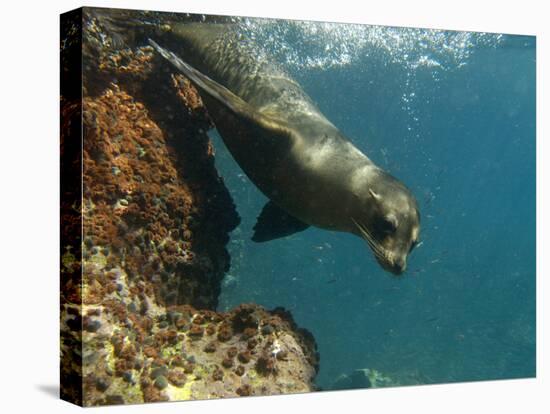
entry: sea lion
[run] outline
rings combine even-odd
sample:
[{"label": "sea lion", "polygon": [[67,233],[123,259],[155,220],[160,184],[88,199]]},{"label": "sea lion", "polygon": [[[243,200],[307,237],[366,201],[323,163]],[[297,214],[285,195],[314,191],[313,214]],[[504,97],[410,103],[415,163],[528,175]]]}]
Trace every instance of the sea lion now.
[{"label": "sea lion", "polygon": [[204,23],[182,23],[173,25],[169,33],[160,40],[164,46],[177,51],[184,59],[149,39],[151,45],[193,83],[198,90],[218,131],[233,157],[250,179],[271,200],[264,206],[255,226],[253,240],[259,242],[289,235],[313,226],[325,229],[352,233],[364,239],[370,247],[380,265],[386,270],[398,275],[405,271],[408,254],[418,242],[420,227],[420,216],[415,198],[405,185],[377,166],[348,140],[320,111],[295,80],[263,56],[229,26]]}]

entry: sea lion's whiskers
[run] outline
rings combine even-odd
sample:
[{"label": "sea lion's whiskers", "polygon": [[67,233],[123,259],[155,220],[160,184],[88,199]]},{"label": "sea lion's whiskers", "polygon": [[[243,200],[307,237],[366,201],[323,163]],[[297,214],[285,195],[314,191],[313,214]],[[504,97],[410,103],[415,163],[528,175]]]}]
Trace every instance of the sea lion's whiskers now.
[{"label": "sea lion's whiskers", "polygon": [[381,258],[385,259],[386,255],[382,248],[381,249],[380,244],[372,234],[368,230],[366,227],[359,223],[353,218],[351,219],[359,230],[367,244],[371,247],[375,254]]},{"label": "sea lion's whiskers", "polygon": [[367,236],[368,235],[371,245],[373,249],[377,255],[378,256],[383,259],[387,259],[387,257],[386,253],[380,245],[380,244],[372,235],[372,234],[367,231],[366,232]]}]

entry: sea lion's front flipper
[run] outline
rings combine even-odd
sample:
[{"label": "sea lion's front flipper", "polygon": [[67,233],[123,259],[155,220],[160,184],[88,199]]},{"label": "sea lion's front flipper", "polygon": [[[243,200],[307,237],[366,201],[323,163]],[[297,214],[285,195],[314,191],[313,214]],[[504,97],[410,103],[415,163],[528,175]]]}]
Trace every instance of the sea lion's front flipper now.
[{"label": "sea lion's front flipper", "polygon": [[254,233],[252,240],[256,242],[263,242],[287,236],[307,229],[309,225],[292,216],[271,201],[266,203],[257,219],[257,223],[254,227]]},{"label": "sea lion's front flipper", "polygon": [[[238,130],[240,125],[246,125],[246,130],[255,130],[256,134],[240,134],[244,139],[251,138],[247,135],[253,135],[256,139],[262,137],[269,141],[264,144],[272,144],[279,148],[282,146],[290,147],[297,136],[291,129],[287,127],[281,122],[263,114],[228,89],[191,66],[180,58],[175,54],[163,48],[150,38],[149,43],[154,47],[156,51],[173,65],[197,87],[202,97],[216,105],[224,107],[228,111],[233,114],[237,122],[229,127],[234,130]],[[226,125],[215,125],[219,130]],[[262,135],[261,131],[268,131],[270,132]],[[211,117],[216,111],[210,112]],[[210,110],[208,103],[206,108]],[[213,122],[216,123],[215,117]]]}]

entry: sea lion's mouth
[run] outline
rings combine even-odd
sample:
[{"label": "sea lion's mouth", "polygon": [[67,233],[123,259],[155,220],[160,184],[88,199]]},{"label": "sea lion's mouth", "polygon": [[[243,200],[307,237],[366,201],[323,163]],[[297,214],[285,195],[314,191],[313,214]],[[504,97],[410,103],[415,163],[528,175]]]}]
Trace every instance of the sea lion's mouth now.
[{"label": "sea lion's mouth", "polygon": [[388,260],[384,260],[376,256],[376,258],[380,265],[387,271],[388,271],[397,276],[403,274],[406,268],[406,262],[400,263],[397,261]]},{"label": "sea lion's mouth", "polygon": [[373,252],[377,261],[385,270],[397,275],[401,274],[405,270],[405,266],[400,266],[397,262],[393,260],[380,243],[374,235],[363,225],[357,221],[353,218],[351,219],[359,231],[362,237],[366,242]]}]

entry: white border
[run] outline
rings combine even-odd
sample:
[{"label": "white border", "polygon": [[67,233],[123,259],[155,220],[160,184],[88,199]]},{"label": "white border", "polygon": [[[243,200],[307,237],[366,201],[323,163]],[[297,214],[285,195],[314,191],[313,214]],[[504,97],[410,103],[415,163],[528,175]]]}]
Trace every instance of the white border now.
[{"label": "white border", "polygon": [[[1,299],[0,365],[2,369],[0,406],[3,412],[36,411],[43,413],[62,413],[76,411],[74,407],[51,396],[57,381],[58,329],[58,185],[58,26],[60,13],[83,5],[80,1],[59,0],[53,5],[46,2],[13,1],[3,6],[0,27],[2,34],[1,86],[2,110],[0,155],[1,183]],[[313,412],[344,411],[450,413],[541,412],[549,399],[548,363],[543,348],[548,343],[547,332],[542,330],[548,307],[544,305],[543,296],[548,297],[547,285],[541,276],[548,273],[548,262],[542,255],[543,247],[548,249],[548,221],[542,212],[550,211],[543,185],[549,171],[542,161],[548,159],[548,144],[542,140],[548,109],[548,30],[544,2],[527,0],[511,2],[503,1],[376,1],[339,0],[335,2],[283,0],[266,1],[222,0],[152,1],[140,0],[114,1],[90,1],[84,5],[98,6],[270,17],[498,32],[537,35],[537,109],[538,275],[537,303],[538,315],[538,378],[534,380],[504,381],[360,391],[322,393],[294,396],[264,397],[218,401],[157,404],[98,409],[122,412],[234,412],[279,413],[286,410]]]}]

